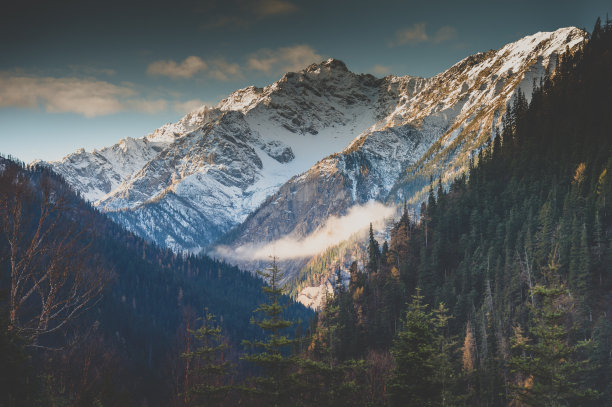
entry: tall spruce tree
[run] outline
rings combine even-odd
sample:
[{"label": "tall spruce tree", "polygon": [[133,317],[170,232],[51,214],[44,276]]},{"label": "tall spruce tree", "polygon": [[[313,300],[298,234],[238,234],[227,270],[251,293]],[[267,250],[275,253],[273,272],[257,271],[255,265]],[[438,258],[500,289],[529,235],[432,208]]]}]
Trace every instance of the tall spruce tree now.
[{"label": "tall spruce tree", "polygon": [[269,284],[262,288],[268,299],[266,303],[261,304],[254,312],[264,314],[262,319],[252,319],[252,323],[263,329],[266,335],[264,340],[243,341],[244,346],[256,352],[242,358],[258,367],[261,375],[253,379],[254,387],[249,387],[247,392],[253,400],[256,405],[275,406],[292,406],[295,386],[295,372],[297,360],[296,356],[290,354],[291,349],[296,340],[288,337],[285,332],[286,328],[291,327],[294,323],[283,318],[283,312],[286,307],[282,302],[284,290],[280,283],[283,273],[279,270],[276,257],[273,257],[271,265],[258,273]]},{"label": "tall spruce tree", "polygon": [[545,281],[535,285],[531,290],[535,300],[534,304],[529,304],[531,313],[529,326],[526,333],[520,326],[515,327],[512,343],[514,355],[510,360],[512,371],[516,376],[516,382],[513,388],[513,399],[528,406],[542,406],[551,407],[575,405],[583,405],[597,396],[596,392],[581,383],[581,378],[588,367],[588,362],[582,354],[587,342],[573,342],[571,332],[575,329],[572,318],[575,313],[575,301],[558,275],[558,266],[553,262],[544,273]]},{"label": "tall spruce tree", "polygon": [[453,405],[453,386],[455,379],[455,367],[451,356],[456,345],[453,340],[445,336],[449,318],[446,310],[441,304],[439,309],[432,312],[424,302],[419,288],[416,293],[406,312],[402,329],[398,333],[392,348],[391,353],[395,360],[395,368],[388,384],[388,391],[390,406],[446,406]]},{"label": "tall spruce tree", "polygon": [[189,334],[193,335],[199,345],[195,350],[186,352],[181,355],[189,367],[187,377],[189,381],[187,385],[187,392],[182,397],[186,405],[193,406],[220,406],[225,405],[228,395],[232,388],[229,384],[231,364],[226,357],[228,346],[223,340],[222,329],[217,325],[215,316],[205,308],[202,326],[196,330],[189,330]]},{"label": "tall spruce tree", "polygon": [[380,247],[378,241],[374,237],[373,228],[372,223],[370,223],[369,234],[368,249],[367,247],[368,257],[368,261],[366,267],[368,273],[374,273],[378,271],[380,258]]}]

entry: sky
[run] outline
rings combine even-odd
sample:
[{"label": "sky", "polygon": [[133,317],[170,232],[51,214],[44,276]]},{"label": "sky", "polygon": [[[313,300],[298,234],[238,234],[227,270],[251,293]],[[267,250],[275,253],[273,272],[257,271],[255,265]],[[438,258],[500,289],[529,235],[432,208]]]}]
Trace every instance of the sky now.
[{"label": "sky", "polygon": [[475,53],[499,48],[526,35],[573,25],[591,31],[597,16],[605,17],[610,5],[608,0],[452,1],[443,0],[415,1],[307,0],[176,0],[172,1],[86,0],[4,0],[0,17],[0,153],[30,162],[36,159],[57,160],[79,148],[89,150],[109,146],[126,137],[140,137],[202,105],[214,105],[234,90],[251,85],[262,87],[279,79],[285,72],[298,70],[331,57],[343,60],[351,71],[382,77],[389,74],[430,77],[445,70],[460,60]]}]

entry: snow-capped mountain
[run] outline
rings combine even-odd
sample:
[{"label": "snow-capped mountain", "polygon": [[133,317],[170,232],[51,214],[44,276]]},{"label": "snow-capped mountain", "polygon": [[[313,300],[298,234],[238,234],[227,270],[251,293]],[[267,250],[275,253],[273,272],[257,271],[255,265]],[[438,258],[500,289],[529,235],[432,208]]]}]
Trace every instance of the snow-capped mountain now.
[{"label": "snow-capped mountain", "polygon": [[159,244],[178,250],[199,250],[239,223],[292,176],[306,171],[319,160],[341,149],[387,113],[392,105],[384,88],[385,80],[350,72],[342,62],[332,59],[311,66],[300,72],[286,74],[278,81],[262,89],[251,87],[236,91],[213,108],[203,108],[191,113],[174,125],[168,125],[141,139],[127,139],[110,148],[89,153],[80,150],[51,165],[88,199],[126,227]]},{"label": "snow-capped mountain", "polygon": [[51,165],[88,199],[130,230],[161,245],[177,250],[199,251],[233,228],[223,241],[232,245],[273,240],[286,234],[302,236],[317,228],[329,215],[343,214],[351,205],[371,200],[408,199],[426,185],[417,175],[435,172],[448,180],[465,170],[470,154],[488,142],[494,128],[499,126],[507,103],[519,87],[529,96],[534,81],[554,66],[558,54],[581,43],[587,34],[575,28],[565,28],[549,33],[537,33],[495,51],[473,55],[433,78],[402,77],[390,76],[380,79],[350,72],[342,62],[332,59],[283,76],[280,80],[264,88],[249,87],[234,92],[215,107],[196,110],[174,124],[166,125],[144,138],[123,140],[111,147],[89,153],[80,150]]},{"label": "snow-capped mountain", "polygon": [[[558,54],[581,43],[585,36],[584,32],[575,28],[565,28],[549,33],[539,33],[505,46],[499,50],[476,54],[461,61],[439,75],[418,82],[417,92],[397,91],[395,104],[388,115],[353,140],[345,149],[322,160],[306,172],[293,178],[284,185],[231,234],[231,239],[224,242],[235,246],[254,242],[271,241],[285,235],[302,237],[316,229],[331,215],[343,214],[350,206],[373,200],[399,202],[413,197],[404,191],[415,193],[428,186],[430,175],[449,180],[467,169],[470,155],[490,141],[495,129],[499,127],[507,104],[520,87],[529,98],[534,82],[555,66]],[[384,81],[390,89],[396,84],[401,89],[406,78],[387,77]],[[414,175],[427,176],[426,181]],[[409,169],[413,178],[407,176]]]}]

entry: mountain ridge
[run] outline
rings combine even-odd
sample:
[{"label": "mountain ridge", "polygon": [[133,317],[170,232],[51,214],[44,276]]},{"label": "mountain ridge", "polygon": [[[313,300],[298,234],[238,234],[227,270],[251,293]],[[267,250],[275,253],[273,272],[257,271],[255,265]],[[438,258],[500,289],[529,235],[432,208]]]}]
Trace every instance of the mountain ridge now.
[{"label": "mountain ridge", "polygon": [[[553,68],[558,54],[576,46],[587,36],[583,31],[570,27],[547,33],[537,33],[493,51],[468,56],[445,71],[431,78],[387,76],[383,78],[350,72],[342,61],[331,59],[307,67],[299,72],[287,73],[278,81],[263,88],[249,87],[235,91],[213,108],[202,107],[173,124],[169,124],[140,139],[128,139],[106,149],[118,150],[103,162],[97,150],[90,154],[80,151],[50,165],[87,198],[117,222],[147,239],[177,251],[200,251],[232,229],[233,245],[270,241],[288,233],[303,237],[318,227],[330,215],[341,215],[352,205],[375,199],[390,202],[402,201],[419,194],[428,185],[427,175],[439,175],[447,182],[465,170],[472,154],[486,144],[501,122],[505,106],[519,86],[529,95],[534,80]],[[295,206],[302,206],[306,212],[296,215]],[[402,175],[412,168],[412,178]],[[424,163],[419,169],[411,167],[420,162]],[[131,160],[133,165],[129,168],[123,163]],[[317,212],[317,201],[324,204]],[[113,167],[112,158],[119,162]]]}]

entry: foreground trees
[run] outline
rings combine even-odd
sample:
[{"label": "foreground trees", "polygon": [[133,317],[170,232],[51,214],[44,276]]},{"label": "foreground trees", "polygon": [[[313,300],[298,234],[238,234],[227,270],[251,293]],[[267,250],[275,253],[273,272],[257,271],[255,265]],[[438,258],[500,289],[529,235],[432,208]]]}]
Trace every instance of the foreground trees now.
[{"label": "foreground trees", "polygon": [[261,370],[261,375],[253,378],[253,386],[247,389],[252,401],[261,405],[272,406],[283,406],[290,405],[290,401],[294,395],[295,385],[294,375],[297,361],[296,356],[290,355],[291,347],[297,340],[289,338],[286,330],[294,323],[283,318],[283,311],[286,307],[283,303],[283,289],[280,283],[283,273],[279,270],[274,257],[270,266],[262,271],[258,271],[259,275],[269,284],[263,288],[268,298],[267,302],[260,305],[254,312],[256,314],[261,313],[262,319],[253,319],[252,323],[264,330],[266,337],[262,340],[246,341],[242,342],[247,348],[256,352],[246,355],[243,359],[257,366]]},{"label": "foreground trees", "polygon": [[395,361],[395,367],[388,385],[388,398],[392,406],[448,406],[455,405],[456,391],[455,386],[457,379],[454,366],[453,354],[457,347],[456,341],[448,337],[447,329],[449,317],[447,311],[442,304],[434,311],[429,311],[418,289],[406,312],[402,328],[398,333],[391,351]]},{"label": "foreground trees", "polygon": [[187,341],[188,349],[180,356],[185,362],[184,391],[180,397],[185,406],[219,406],[226,405],[232,387],[230,383],[232,366],[227,357],[228,345],[224,340],[221,327],[217,325],[215,316],[209,312],[208,308],[205,308],[204,315],[202,319],[202,326],[195,330],[188,330],[188,335],[193,335],[194,343],[191,342],[191,338]]},{"label": "foreground trees", "polygon": [[0,174],[0,233],[8,247],[6,258],[0,260],[8,262],[9,293],[8,304],[9,328],[28,341],[29,346],[46,346],[40,339],[44,336],[49,336],[65,328],[73,319],[98,300],[103,289],[111,275],[89,258],[91,231],[85,217],[79,224],[66,222],[70,200],[69,192],[55,189],[53,176],[42,169],[34,181],[20,173],[21,169],[16,165],[8,165]]},{"label": "foreground trees", "polygon": [[565,284],[560,281],[557,268],[554,264],[545,274],[544,283],[535,285],[531,291],[534,301],[530,306],[531,315],[528,332],[524,333],[520,326],[515,327],[512,344],[515,355],[510,359],[510,365],[517,376],[517,381],[513,388],[513,398],[525,405],[552,407],[570,405],[585,405],[598,398],[597,392],[589,388],[584,382],[585,373],[593,369],[585,355],[589,341],[575,341],[576,323],[572,320],[576,315],[576,303]]}]

